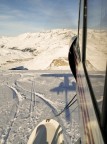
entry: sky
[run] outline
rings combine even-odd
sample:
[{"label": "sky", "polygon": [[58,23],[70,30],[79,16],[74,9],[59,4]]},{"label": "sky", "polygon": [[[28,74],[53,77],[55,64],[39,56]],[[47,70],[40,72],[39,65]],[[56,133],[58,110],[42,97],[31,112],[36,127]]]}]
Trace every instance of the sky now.
[{"label": "sky", "polygon": [[33,32],[40,31],[48,29],[65,28],[77,28],[78,20],[78,6],[79,0],[0,0],[0,35],[3,36],[3,35],[12,36],[27,32]]},{"label": "sky", "polygon": [[107,0],[89,0],[88,3],[89,9],[88,7],[87,13],[88,17],[87,19],[88,27],[90,28],[103,29],[107,29]]}]

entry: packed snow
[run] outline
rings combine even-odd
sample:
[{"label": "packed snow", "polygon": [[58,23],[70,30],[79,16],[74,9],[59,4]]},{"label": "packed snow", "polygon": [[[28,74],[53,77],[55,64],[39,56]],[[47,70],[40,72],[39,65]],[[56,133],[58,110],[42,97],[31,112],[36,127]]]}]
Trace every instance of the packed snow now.
[{"label": "packed snow", "polygon": [[[48,118],[52,118],[58,121],[62,127],[66,144],[67,143],[73,143],[77,141],[80,137],[78,121],[78,106],[77,102],[72,106],[63,112],[61,115],[57,116],[59,112],[60,113],[73,97],[76,93],[76,84],[75,80],[72,75],[68,64],[68,55],[69,47],[71,42],[71,38],[76,35],[76,30],[58,29],[60,30],[54,30],[42,32],[34,33],[27,33],[14,37],[0,37],[0,48],[1,52],[0,57],[0,110],[0,139],[2,144],[27,143],[29,137],[35,126],[43,120]],[[29,71],[5,71],[10,69],[14,70],[23,69],[23,70],[27,69]],[[40,70],[38,71],[30,71],[32,70]],[[60,71],[54,71],[55,69]],[[47,70],[49,71],[42,71]]]},{"label": "packed snow", "polygon": [[79,121],[78,114],[78,105],[76,101],[71,107],[70,107],[64,111],[61,115],[57,116],[58,113],[60,113],[73,97],[76,93],[76,83],[74,78],[70,71],[19,71],[6,71],[0,73],[0,139],[2,144],[13,144],[17,143],[21,144],[26,144],[32,131],[36,127],[38,123],[45,119],[54,119],[59,122],[63,129],[64,136],[66,144],[67,143],[72,143],[76,142],[79,138],[80,137],[78,121]]}]

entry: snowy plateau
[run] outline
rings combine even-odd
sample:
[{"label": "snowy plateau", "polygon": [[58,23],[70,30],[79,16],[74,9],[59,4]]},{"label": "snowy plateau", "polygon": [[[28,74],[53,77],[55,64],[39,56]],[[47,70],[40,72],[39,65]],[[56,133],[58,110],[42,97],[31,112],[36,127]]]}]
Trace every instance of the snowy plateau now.
[{"label": "snowy plateau", "polygon": [[[76,35],[76,30],[58,29],[60,30],[54,30],[42,32],[32,33],[27,33],[14,37],[10,37],[2,36],[0,39],[0,144],[26,144],[32,131],[42,120],[47,119],[55,119],[62,126],[64,135],[65,143],[72,144],[76,142],[80,137],[79,127],[78,122],[79,121],[78,114],[78,106],[77,102],[62,113],[61,115],[57,116],[58,113],[60,113],[73,97],[76,93],[76,83],[74,78],[70,70],[68,62],[68,53],[69,49],[72,39],[72,37]],[[24,70],[17,71],[9,70],[17,68]]]}]

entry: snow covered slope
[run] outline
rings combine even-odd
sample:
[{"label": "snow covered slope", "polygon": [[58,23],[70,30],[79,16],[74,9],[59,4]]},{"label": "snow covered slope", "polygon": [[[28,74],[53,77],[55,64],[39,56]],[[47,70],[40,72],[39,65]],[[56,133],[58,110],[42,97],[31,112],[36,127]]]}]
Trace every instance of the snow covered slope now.
[{"label": "snow covered slope", "polygon": [[[77,35],[77,30],[63,29],[54,29],[56,30],[45,31],[33,33],[25,33],[15,37],[3,37],[3,35],[0,39],[0,70],[5,70],[20,66],[22,66],[27,69],[30,70],[46,70],[46,69],[50,70],[55,70],[64,69],[69,70],[68,62],[67,58],[70,45],[73,36]],[[87,65],[89,70],[97,70],[97,71],[101,70],[105,70],[105,68],[107,57],[107,45],[106,36],[107,32],[106,31],[102,31],[96,30],[96,31],[89,29],[88,32],[87,39],[88,37],[87,46]],[[82,34],[80,30],[80,44],[82,44],[81,34]],[[101,59],[103,60],[101,62],[100,58]]]},{"label": "snow covered slope", "polygon": [[[54,59],[67,59],[68,54],[69,46],[71,39],[75,34],[76,36],[76,32],[75,30],[63,29],[56,29],[58,30],[53,30],[41,32],[33,33],[28,33],[22,34],[18,36],[14,37],[1,37],[0,40],[0,52],[1,50],[0,57],[0,69],[9,69],[18,66],[23,66],[30,70],[35,70],[54,69],[58,69],[58,66],[50,67],[52,66],[51,63],[52,63]],[[69,69],[68,63],[65,67],[65,69]]]}]

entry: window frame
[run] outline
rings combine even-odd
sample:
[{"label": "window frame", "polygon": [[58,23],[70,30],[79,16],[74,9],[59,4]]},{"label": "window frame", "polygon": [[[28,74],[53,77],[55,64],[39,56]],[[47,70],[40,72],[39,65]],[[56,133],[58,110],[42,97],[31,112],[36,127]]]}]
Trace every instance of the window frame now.
[{"label": "window frame", "polygon": [[[92,84],[91,83],[91,82],[88,72],[86,65],[86,54],[87,38],[87,7],[88,9],[87,1],[89,0],[83,0],[83,23],[82,32],[83,32],[82,35],[82,56],[81,61],[83,66],[84,72],[86,78],[90,93],[92,101],[94,108],[97,118],[102,134],[106,142],[107,128],[107,66],[106,69],[105,79],[104,88],[104,93],[103,97],[102,110],[100,115],[100,111],[98,107],[98,104],[95,97]],[[80,18],[81,8],[81,2],[82,0],[80,0],[79,12],[78,29],[78,39],[79,37],[80,24],[80,20],[81,16]],[[106,126],[106,130],[105,128]]]}]

